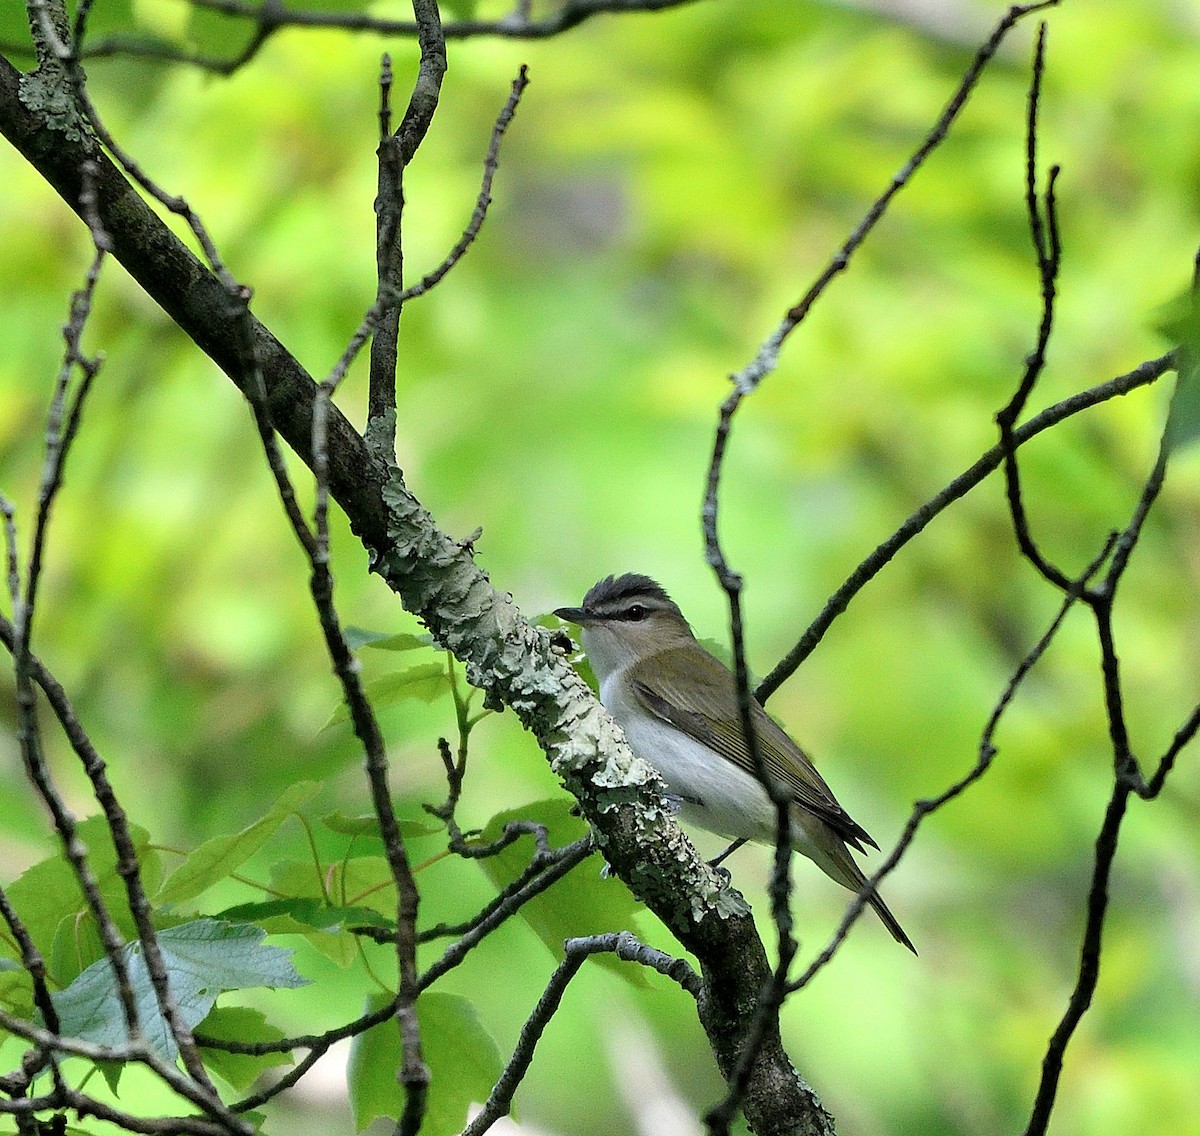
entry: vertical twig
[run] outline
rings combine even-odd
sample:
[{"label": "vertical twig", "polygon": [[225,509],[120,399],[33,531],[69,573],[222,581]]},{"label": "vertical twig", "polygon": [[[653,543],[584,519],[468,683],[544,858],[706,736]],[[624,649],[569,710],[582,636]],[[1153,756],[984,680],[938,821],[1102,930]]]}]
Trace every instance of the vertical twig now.
[{"label": "vertical twig", "polygon": [[1026,138],[1026,179],[1025,202],[1041,287],[1041,314],[1035,346],[1026,360],[1023,376],[1013,397],[996,415],[1003,450],[1006,493],[1015,535],[1021,552],[1043,577],[1064,592],[1070,590],[1071,582],[1063,571],[1049,561],[1040,550],[1033,536],[1024,503],[1014,436],[1014,429],[1044,368],[1054,319],[1057,280],[1061,259],[1055,188],[1060,167],[1050,167],[1043,203],[1038,190],[1037,154],[1040,99],[1045,67],[1046,23],[1041,23],[1037,36],[1029,90]]},{"label": "vertical twig", "polygon": [[[947,106],[903,167],[875,201],[817,279],[761,345],[754,359],[731,379],[734,388],[721,406],[707,478],[702,517],[706,556],[728,599],[739,717],[755,773],[769,795],[776,812],[775,847],[769,890],[778,943],[778,962],[762,992],[734,1069],[728,1072],[729,1093],[706,1117],[711,1133],[726,1134],[745,1089],[745,1083],[759,1046],[777,1020],[778,1012],[788,992],[788,973],[796,951],[790,908],[791,794],[771,777],[765,765],[752,722],[752,695],[746,663],[741,605],[742,578],[730,567],[719,542],[718,521],[720,480],[732,422],[741,403],[775,367],[782,344],[803,321],[834,278],[847,267],[854,252],[861,246],[896,196],[945,137],[969,97],[981,73],[1013,26],[1026,14],[1053,5],[1057,1],[1012,6],[975,57]],[[865,892],[859,894],[859,909],[865,900]]]},{"label": "vertical twig", "polygon": [[378,193],[376,201],[377,319],[370,354],[367,439],[375,451],[390,460],[394,457],[395,437],[396,377],[399,323],[403,302],[402,216],[404,205],[403,179],[405,167],[413,159],[429,127],[437,107],[447,63],[444,33],[436,0],[412,0],[421,53],[418,72],[405,113],[395,132],[390,134],[390,61],[385,60],[381,81],[381,136],[378,152]]},{"label": "vertical twig", "polygon": [[775,841],[773,863],[769,883],[772,915],[777,935],[777,962],[762,992],[741,1044],[737,1064],[726,1076],[730,1087],[724,1099],[709,1112],[705,1120],[713,1134],[726,1134],[745,1091],[747,1078],[769,1029],[776,1028],[779,1010],[786,995],[787,978],[796,950],[790,906],[791,882],[791,818],[792,792],[769,773],[751,716],[753,699],[745,653],[744,630],[740,598],[744,580],[730,567],[720,544],[718,529],[720,481],[732,420],[741,396],[736,389],[722,405],[709,466],[702,515],[702,526],[707,559],[726,594],[729,608],[735,683],[740,724],[756,777],[767,793],[775,812]]},{"label": "vertical twig", "polygon": [[[828,630],[866,585],[878,575],[902,549],[952,504],[983,482],[1004,461],[1004,449],[998,442],[921,506],[856,566],[831,596],[797,642],[759,684],[755,692],[760,702],[765,702],[802,664],[819,644]],[[1014,444],[1018,447],[1080,412],[1154,382],[1177,367],[1177,354],[1173,351],[1144,362],[1132,370],[1079,392],[1048,407],[1014,430]]]}]

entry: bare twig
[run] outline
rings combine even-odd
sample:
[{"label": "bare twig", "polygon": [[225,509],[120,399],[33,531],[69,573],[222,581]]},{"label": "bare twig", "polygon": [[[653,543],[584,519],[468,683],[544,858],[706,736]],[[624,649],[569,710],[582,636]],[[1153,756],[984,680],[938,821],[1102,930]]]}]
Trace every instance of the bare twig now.
[{"label": "bare twig", "polygon": [[513,1053],[482,1110],[463,1131],[463,1136],[481,1136],[511,1110],[513,1096],[531,1065],[536,1047],[546,1027],[557,1011],[567,987],[588,957],[598,953],[615,953],[618,958],[654,969],[675,981],[694,998],[701,997],[702,985],[700,978],[685,961],[643,945],[628,931],[583,938],[569,939],[564,944],[565,957],[555,970],[538,1002],[524,1025]]},{"label": "bare twig", "polygon": [[1046,1047],[1038,1087],[1024,1136],[1044,1136],[1057,1098],[1057,1091],[1066,1051],[1075,1031],[1090,1006],[1100,977],[1104,923],[1107,911],[1109,883],[1130,795],[1137,794],[1148,799],[1157,795],[1173,765],[1175,756],[1200,724],[1200,709],[1181,729],[1159,765],[1150,786],[1144,781],[1128,732],[1113,622],[1115,594],[1151,508],[1162,487],[1170,447],[1164,436],[1157,459],[1126,528],[1113,539],[1114,553],[1102,583],[1083,597],[1092,609],[1098,631],[1105,702],[1113,764],[1113,783],[1105,814],[1095,844],[1095,857],[1086,906],[1086,918],[1075,985],[1066,1008]]},{"label": "bare twig", "polygon": [[762,345],[754,359],[732,378],[734,389],[721,405],[708,473],[702,513],[706,558],[727,595],[739,716],[755,774],[768,793],[776,811],[774,860],[769,885],[773,918],[777,933],[778,959],[769,981],[763,988],[734,1069],[726,1073],[730,1088],[724,1100],[705,1117],[711,1133],[727,1134],[758,1050],[788,993],[788,973],[796,951],[789,900],[791,888],[791,793],[769,776],[752,723],[752,696],[746,662],[741,604],[742,577],[732,570],[721,548],[718,529],[719,489],[726,449],[734,417],[743,399],[775,368],[781,346],[803,320],[837,274],[843,271],[898,192],[908,183],[929,154],[942,142],[984,69],[1018,19],[1049,4],[1013,5],[977,54],[945,110],[906,163],[872,205],[823,272]]},{"label": "bare twig", "polygon": [[1035,3],[1012,6],[998,23],[987,41],[980,47],[954,93],[936,122],[909,158],[867,210],[862,219],[800,300],[789,309],[780,323],[761,345],[754,359],[732,377],[735,389],[731,399],[730,416],[734,413],[741,398],[754,390],[761,381],[775,369],[782,344],[802,322],[833,280],[849,266],[850,259],[884,215],[893,198],[908,184],[919,168],[944,139],[970,96],[982,73],[1014,26],[1024,17],[1033,12],[1057,5],[1060,0],[1040,0]]},{"label": "bare twig", "polygon": [[746,658],[741,600],[742,577],[731,569],[721,548],[718,531],[719,488],[725,450],[739,396],[735,393],[722,404],[709,467],[702,515],[706,557],[727,596],[737,701],[741,728],[757,779],[766,791],[775,810],[775,844],[769,891],[777,941],[777,959],[769,980],[761,992],[734,1069],[727,1075],[729,1089],[724,1099],[707,1114],[706,1121],[712,1134],[727,1134],[745,1090],[747,1078],[768,1030],[775,1025],[786,994],[787,976],[798,946],[792,932],[793,924],[791,910],[791,791],[769,773],[753,722],[749,671]]},{"label": "bare twig", "polygon": [[522,95],[529,82],[527,66],[521,65],[512,85],[510,94],[495,122],[484,164],[483,180],[473,213],[467,226],[459,240],[441,263],[418,282],[403,290],[399,299],[404,302],[422,295],[438,284],[462,257],[476,238],[484,222],[491,200],[491,187],[498,165],[500,144],[504,134],[511,122]]},{"label": "bare twig", "polygon": [[[898,529],[863,560],[832,595],[797,643],[756,688],[756,695],[762,703],[798,668],[819,643],[828,629],[854,598],[895,556],[902,548],[948,507],[984,480],[1002,464],[1004,448],[998,443],[984,453],[977,461],[913,513]],[[1075,414],[1153,382],[1176,367],[1176,354],[1172,352],[1143,363],[1133,370],[1071,396],[1047,408],[1014,431],[1014,443],[1019,446]]]},{"label": "bare twig", "polygon": [[1056,615],[1045,633],[1020,662],[994,707],[982,733],[975,766],[936,797],[917,802],[896,845],[876,870],[863,885],[847,909],[840,924],[828,944],[799,977],[792,982],[790,989],[794,991],[804,988],[833,957],[879,884],[896,866],[911,844],[925,818],[962,794],[988,771],[997,752],[993,739],[1001,720],[1024,680],[1051,644],[1069,611],[1084,595],[1089,582],[1108,558],[1116,541],[1112,537],[1080,578],[1073,582]]},{"label": "bare twig", "polygon": [[[203,1126],[203,1131],[248,1136],[252,1130],[244,1121],[230,1113],[215,1115],[207,1091],[175,1067],[174,1063],[166,1061],[142,1040],[135,1040],[125,1046],[105,1046],[59,1035],[57,1027],[48,1030],[0,1009],[0,1027],[31,1042],[44,1051],[83,1057],[95,1062],[133,1062],[145,1065],[179,1095],[210,1115],[213,1121]],[[72,1092],[64,1086],[43,1107],[78,1107]],[[147,1129],[139,1126],[132,1114],[118,1113],[120,1125],[133,1131],[176,1131],[167,1127],[163,1129]],[[0,1112],[8,1111],[0,1101]]]},{"label": "bare twig", "polygon": [[1039,198],[1037,161],[1038,117],[1045,62],[1046,24],[1041,23],[1037,37],[1029,91],[1026,139],[1026,206],[1041,286],[1042,311],[1035,347],[1026,360],[1024,374],[1011,400],[996,416],[1004,457],[1006,492],[1015,535],[1021,552],[1042,576],[1064,592],[1070,590],[1071,582],[1063,571],[1050,562],[1040,550],[1032,533],[1022,495],[1021,482],[1013,431],[1044,368],[1053,325],[1057,278],[1061,260],[1061,250],[1057,219],[1055,188],[1059,167],[1050,168],[1043,203]]},{"label": "bare twig", "polygon": [[[422,931],[417,938],[421,943],[451,936],[476,936],[482,924],[487,923],[491,927],[495,926],[494,920],[499,913],[505,918],[516,912],[523,903],[548,887],[592,854],[595,849],[593,838],[589,835],[562,848],[536,852],[524,872],[502,890],[470,920],[457,924],[439,924]],[[466,944],[468,948],[478,940],[471,940]],[[373,934],[373,929],[364,929],[365,933]],[[461,953],[462,947],[457,945],[455,950]]]},{"label": "bare twig", "polygon": [[510,894],[501,903],[490,906],[488,913],[480,918],[459,940],[449,946],[438,960],[429,966],[420,978],[420,987],[424,989],[462,962],[470,951],[528,900],[547,889],[593,852],[592,843],[580,841],[563,850],[563,858]]},{"label": "bare twig", "polygon": [[[349,368],[367,341],[371,339],[393,300],[402,304],[425,293],[435,286],[462,257],[473,242],[483,224],[490,201],[491,184],[498,165],[499,145],[503,134],[511,121],[521,94],[527,84],[526,70],[523,66],[513,84],[512,92],[496,121],[485,160],[483,183],[471,218],[461,238],[440,265],[396,297],[380,291],[325,381],[331,396],[339,387]],[[390,88],[389,61],[385,54],[381,77],[381,107],[380,112],[381,134],[388,130],[390,123],[390,103],[384,92]]]},{"label": "bare twig", "polygon": [[[228,76],[253,59],[274,34],[287,28],[329,28],[388,37],[412,37],[420,34],[418,21],[381,18],[359,11],[305,10],[287,9],[272,0],[253,3],[242,0],[190,0],[193,5],[233,18],[252,21],[255,32],[244,48],[232,57],[220,58],[195,53],[168,42],[147,37],[117,34],[88,46],[83,55],[88,58],[139,56],[190,65]],[[498,19],[450,21],[443,26],[446,40],[493,37],[511,39],[541,40],[559,35],[599,15],[662,11],[695,3],[697,0],[567,0],[540,18],[533,17],[527,0],[520,0],[511,13]]]},{"label": "bare twig", "polygon": [[375,305],[379,312],[371,343],[367,430],[365,435],[371,447],[388,461],[394,456],[396,391],[399,323],[403,304],[403,268],[402,223],[404,203],[403,175],[426,135],[437,107],[446,66],[446,45],[436,0],[412,0],[420,49],[420,62],[407,108],[394,133],[385,130],[390,121],[386,107],[390,90],[390,66],[386,56],[381,88],[381,125],[383,129],[378,150],[378,173],[376,243],[377,294]]}]

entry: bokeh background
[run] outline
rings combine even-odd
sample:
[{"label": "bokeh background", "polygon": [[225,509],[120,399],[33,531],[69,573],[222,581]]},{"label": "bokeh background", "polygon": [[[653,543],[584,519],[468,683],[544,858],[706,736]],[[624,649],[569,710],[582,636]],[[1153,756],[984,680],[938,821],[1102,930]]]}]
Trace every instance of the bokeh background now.
[{"label": "bokeh background", "polygon": [[[407,181],[406,260],[414,276],[438,262],[470,217],[492,121],[521,62],[533,80],[504,145],[492,211],[479,241],[442,286],[404,311],[397,455],[411,487],[452,535],[483,527],[478,560],[531,617],[577,599],[600,574],[639,569],[660,578],[704,636],[726,636],[724,602],[703,559],[698,513],[717,411],[728,384],[929,129],[1003,5],[955,0],[932,4],[709,0],[659,14],[597,19],[548,42],[453,42],[440,113]],[[349,732],[326,725],[337,702],[307,592],[303,560],[285,525],[241,396],[112,264],[86,342],[106,357],[55,515],[35,647],[70,691],[132,815],[172,850],[248,825],[294,780],[322,781],[319,808],[366,811],[366,791]],[[751,665],[766,674],[864,554],[989,445],[1037,329],[1038,286],[1022,199],[1031,22],[1010,39],[947,140],[814,312],[735,424],[722,498],[722,535],[745,590]],[[970,793],[931,819],[885,891],[922,954],[913,960],[868,919],[822,976],[783,1012],[789,1052],[847,1133],[996,1133],[1022,1130],[1045,1046],[1072,986],[1092,850],[1111,779],[1093,628],[1076,613],[1003,722],[995,768]],[[416,65],[413,43],[338,32],[285,31],[233,78],[124,58],[89,64],[95,99],[114,133],[150,173],[200,211],[236,275],[255,289],[254,310],[316,376],[330,369],[373,296],[374,140],[379,52],[392,52],[403,86]],[[1070,0],[1051,12],[1042,153],[1057,164],[1064,256],[1057,326],[1037,407],[1125,371],[1170,346],[1155,329],[1160,307],[1186,287],[1200,231],[1200,13],[1189,0]],[[983,724],[1018,661],[1048,625],[1059,599],[1018,557],[995,477],[942,517],[865,590],[770,707],[810,749],[845,806],[887,847],[917,799],[935,794],[973,765]],[[1200,773],[1189,751],[1156,804],[1134,803],[1123,835],[1097,1001],[1069,1051],[1054,1132],[1200,1134]],[[589,966],[565,999],[518,1099],[522,1129],[565,1136],[691,1133],[721,1087],[692,1006],[666,983],[639,988]],[[89,256],[83,228],[8,146],[0,148],[0,480],[27,543],[62,323]],[[1121,594],[1118,629],[1136,750],[1153,761],[1197,699],[1200,460],[1187,450],[1177,458]],[[1083,415],[1028,447],[1024,460],[1033,525],[1051,558],[1076,572],[1126,518],[1152,463],[1170,392],[1169,380]],[[534,933],[514,923],[450,978],[507,1053],[554,963]],[[562,794],[532,740],[505,714],[477,728],[461,820],[481,828],[496,811]],[[435,740],[455,727],[446,698],[384,711],[398,797],[407,816],[445,794]],[[0,875],[6,883],[55,847],[21,771],[7,679],[0,718]],[[302,1032],[354,1016],[369,984],[301,945],[296,962],[317,984],[261,1001],[283,1028]],[[377,631],[420,630],[376,579],[339,516],[334,555],[345,621]],[[104,7],[95,16],[232,54],[248,29],[174,0]],[[798,863],[796,908],[804,958],[822,947],[846,898],[806,863]],[[430,917],[464,913],[490,893],[482,872],[442,860],[421,873]],[[291,1098],[298,1117],[328,1132],[352,1131],[335,1062],[319,1086]],[[749,848],[730,861],[735,880],[762,910],[766,854]],[[68,754],[51,739],[55,769],[80,814],[96,811]],[[286,826],[255,869],[304,854],[305,833]],[[341,405],[361,425],[366,377],[358,366]],[[398,668],[396,657],[365,652],[370,677]],[[671,938],[643,912],[639,932],[669,950]]]}]

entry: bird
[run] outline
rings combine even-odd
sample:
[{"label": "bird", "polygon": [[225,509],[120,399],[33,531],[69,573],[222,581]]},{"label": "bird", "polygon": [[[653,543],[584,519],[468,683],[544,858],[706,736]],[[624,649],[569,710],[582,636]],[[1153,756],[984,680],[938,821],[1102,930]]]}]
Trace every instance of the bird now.
[{"label": "bird", "polygon": [[[758,777],[743,733],[734,674],[697,640],[687,620],[663,587],[648,575],[628,573],[604,577],[588,590],[580,607],[560,607],[553,614],[581,628],[581,643],[599,683],[600,701],[622,728],[632,751],[659,772],[681,819],[733,841],[776,842],[777,810]],[[769,774],[792,794],[790,843],[838,884],[858,893],[866,878],[849,852],[879,847],[866,830],[849,816],[803,751],[752,697],[750,711],[760,752]],[[917,950],[876,889],[871,888],[866,899],[895,940],[916,954]]]}]

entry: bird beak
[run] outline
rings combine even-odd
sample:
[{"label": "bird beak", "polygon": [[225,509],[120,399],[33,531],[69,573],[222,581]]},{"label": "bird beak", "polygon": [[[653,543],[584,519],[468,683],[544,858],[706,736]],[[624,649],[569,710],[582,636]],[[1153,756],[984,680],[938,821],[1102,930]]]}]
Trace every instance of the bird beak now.
[{"label": "bird beak", "polygon": [[582,626],[587,622],[587,617],[584,609],[576,607],[562,607],[554,611],[553,614],[562,620]]}]

